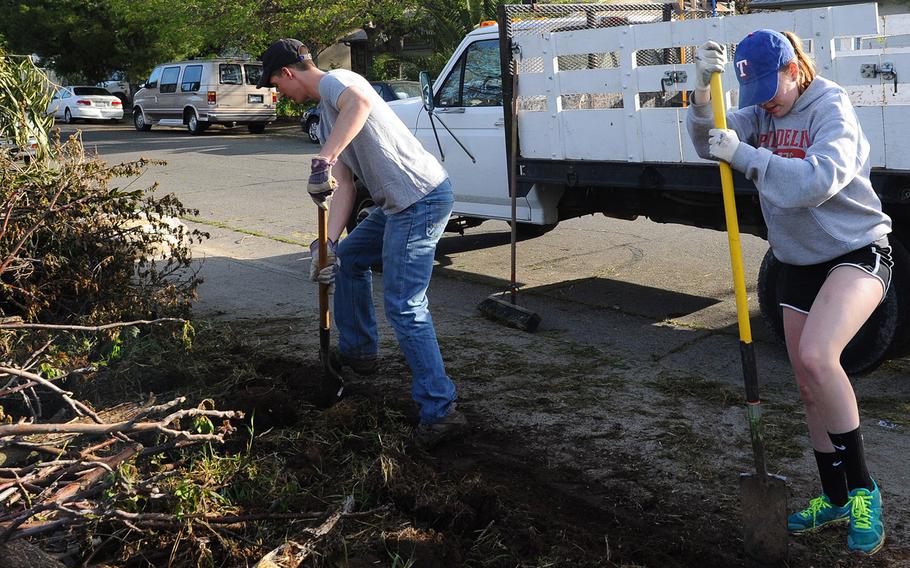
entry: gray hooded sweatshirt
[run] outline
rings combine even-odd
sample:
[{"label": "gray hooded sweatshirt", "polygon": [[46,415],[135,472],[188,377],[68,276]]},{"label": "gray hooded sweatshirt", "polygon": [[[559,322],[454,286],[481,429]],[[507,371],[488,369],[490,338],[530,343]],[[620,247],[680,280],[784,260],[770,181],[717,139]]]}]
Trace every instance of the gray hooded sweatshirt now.
[{"label": "gray hooded sweatshirt", "polygon": [[[741,142],[730,165],[756,184],[772,250],[780,261],[797,266],[821,263],[866,246],[891,232],[891,219],[882,212],[881,202],[871,186],[869,145],[846,93],[839,85],[817,76],[799,97],[791,111],[782,118],[775,118],[757,105],[727,113],[727,127],[736,131]],[[687,115],[688,130],[698,155],[709,160],[708,131],[714,126],[711,104],[692,105]]]}]

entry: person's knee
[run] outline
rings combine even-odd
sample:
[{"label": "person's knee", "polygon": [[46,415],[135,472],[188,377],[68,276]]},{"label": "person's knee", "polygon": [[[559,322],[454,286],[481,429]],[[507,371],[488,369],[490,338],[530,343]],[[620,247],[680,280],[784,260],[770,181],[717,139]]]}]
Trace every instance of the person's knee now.
[{"label": "person's knee", "polygon": [[809,408],[816,406],[816,401],[815,390],[813,389],[814,383],[805,375],[797,375],[797,383],[800,397],[806,407]]},{"label": "person's knee", "polygon": [[339,268],[343,273],[350,274],[363,273],[371,267],[365,256],[357,254],[351,247],[345,247],[345,242],[343,239],[339,244],[336,250],[336,254],[339,260],[340,267]]},{"label": "person's knee", "polygon": [[804,377],[802,382],[810,386],[819,385],[832,376],[839,365],[839,354],[835,353],[831,350],[822,345],[810,342],[805,342],[800,346],[799,353],[799,364],[802,368],[804,372]]}]

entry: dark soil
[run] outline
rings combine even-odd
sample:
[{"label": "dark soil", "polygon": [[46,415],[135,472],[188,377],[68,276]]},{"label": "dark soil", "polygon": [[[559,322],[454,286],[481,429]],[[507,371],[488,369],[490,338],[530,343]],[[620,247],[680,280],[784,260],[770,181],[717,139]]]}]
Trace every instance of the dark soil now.
[{"label": "dark soil", "polygon": [[[743,556],[735,473],[724,487],[705,487],[703,491],[683,491],[658,473],[635,467],[639,458],[631,447],[620,447],[610,457],[614,465],[608,478],[594,480],[564,464],[556,464],[520,434],[502,430],[464,408],[472,423],[471,435],[426,454],[409,447],[398,477],[381,492],[380,500],[389,505],[403,528],[383,533],[383,538],[352,544],[357,527],[350,524],[342,537],[348,544],[343,556],[336,550],[325,549],[327,565],[364,566],[386,563],[394,554],[416,567],[485,566],[620,566],[728,568],[753,565]],[[301,398],[318,407],[323,401],[321,367],[280,358],[265,360],[256,366],[262,376],[224,395],[218,406],[240,408],[255,416],[257,430],[274,427],[290,427],[309,413],[325,412],[300,404]],[[905,550],[884,550],[872,558],[849,556],[838,550],[847,536],[837,531],[791,543],[790,566],[910,567],[910,558]],[[412,425],[417,420],[410,401],[390,399],[372,383],[353,377],[343,405],[385,404],[395,406]],[[307,447],[288,465],[303,472],[323,459],[317,447]],[[359,431],[364,416],[342,412],[332,426]]]}]

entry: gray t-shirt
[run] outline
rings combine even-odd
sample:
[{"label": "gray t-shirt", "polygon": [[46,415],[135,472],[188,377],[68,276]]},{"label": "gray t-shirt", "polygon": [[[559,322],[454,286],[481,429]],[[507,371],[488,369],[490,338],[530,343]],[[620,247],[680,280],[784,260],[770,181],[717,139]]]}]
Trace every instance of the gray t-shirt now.
[{"label": "gray t-shirt", "polygon": [[439,161],[423,147],[388,105],[362,76],[347,70],[332,70],[319,81],[320,140],[324,143],[335,124],[339,113],[336,101],[347,87],[355,86],[372,101],[372,109],[362,129],[338,157],[365,185],[374,201],[387,214],[398,213],[419,200],[441,184],[448,176]]}]

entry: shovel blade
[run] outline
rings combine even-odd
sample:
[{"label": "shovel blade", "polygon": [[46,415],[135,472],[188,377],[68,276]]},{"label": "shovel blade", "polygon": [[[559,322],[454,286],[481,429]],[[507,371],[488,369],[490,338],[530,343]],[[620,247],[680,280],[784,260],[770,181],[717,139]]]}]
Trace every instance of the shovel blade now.
[{"label": "shovel blade", "polygon": [[750,473],[740,475],[740,483],[743,512],[744,545],[746,554],[754,560],[768,566],[781,566],[787,561],[788,532],[787,527],[787,502],[788,494],[785,477]]},{"label": "shovel blade", "polygon": [[320,406],[327,408],[331,406],[340,400],[344,392],[345,383],[342,375],[333,365],[329,353],[320,351],[320,357],[323,368],[323,377],[321,383],[321,402]]}]

